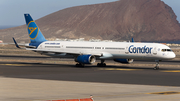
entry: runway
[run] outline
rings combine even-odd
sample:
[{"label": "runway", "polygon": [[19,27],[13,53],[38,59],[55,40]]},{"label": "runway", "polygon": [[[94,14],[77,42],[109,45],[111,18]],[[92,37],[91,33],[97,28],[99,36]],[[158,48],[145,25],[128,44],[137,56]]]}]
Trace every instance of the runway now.
[{"label": "runway", "polygon": [[[21,62],[11,61],[6,61],[0,62],[0,78],[4,78],[1,81],[5,78],[11,78],[13,82],[14,79],[31,81],[38,80],[43,81],[43,83],[47,83],[48,84],[53,81],[58,82],[66,82],[65,85],[68,82],[73,82],[77,83],[78,82],[85,83],[84,87],[88,83],[96,84],[100,84],[103,86],[110,84],[115,85],[119,85],[123,86],[128,85],[136,86],[136,88],[132,88],[137,90],[136,92],[141,92],[137,89],[145,89],[147,88],[142,86],[146,86],[150,87],[158,87],[162,88],[161,90],[157,91],[148,91],[148,88],[146,93],[158,92],[162,92],[164,88],[165,90],[163,91],[167,91],[171,90],[166,88],[167,87],[173,88],[173,91],[180,92],[180,82],[179,78],[180,74],[180,66],[179,68],[180,63],[178,59],[169,61],[161,62],[160,65],[160,70],[153,70],[153,65],[155,65],[155,62],[147,61],[136,61],[131,65],[116,65],[118,64],[112,65],[115,63],[112,61],[107,61],[107,67],[96,67],[96,65],[88,65],[84,68],[75,67],[75,65],[72,59],[64,59],[59,60],[58,58],[53,59],[53,58],[46,57],[16,56],[0,56],[0,59],[14,60],[14,59],[18,60],[20,59],[25,60]],[[48,99],[52,98],[53,94],[49,97],[45,97],[41,98],[36,97],[35,96],[35,100],[39,99]],[[34,99],[29,97],[21,98],[21,97],[16,101],[22,101],[24,98],[25,100]],[[46,61],[44,60],[53,61],[52,63],[42,63],[44,62],[39,63],[38,61]],[[67,61],[70,63],[61,64],[56,62],[58,61]],[[8,97],[4,97],[0,96],[3,100],[8,101],[9,99]],[[108,86],[107,85],[107,89],[115,89],[114,87]],[[101,101],[105,101],[105,99],[100,97],[98,101],[103,100]],[[110,90],[108,90],[106,94],[111,92],[118,93]],[[135,97],[130,97],[126,99],[123,99],[129,101],[129,98],[133,99]],[[33,60],[37,60],[37,64],[36,62],[29,62]],[[104,89],[105,88],[98,85],[100,88]],[[86,87],[82,89],[90,89]],[[66,96],[65,95],[61,98],[65,98]],[[91,85],[87,86],[91,88]],[[119,97],[116,98],[120,99]],[[4,91],[6,91],[5,88]],[[33,82],[28,82],[31,83]],[[52,88],[53,90],[53,85]],[[126,91],[129,92],[131,91]],[[126,94],[128,93],[123,93]],[[41,96],[44,94],[40,95]],[[81,94],[80,97],[82,96]]]},{"label": "runway", "polygon": [[110,83],[127,84],[131,84],[150,85],[171,86],[180,86],[180,81],[178,77],[179,75],[180,77],[180,69],[176,69],[172,67],[168,67],[158,70],[153,70],[152,67],[139,68],[139,67],[118,66],[108,66],[104,68],[100,68],[95,66],[87,66],[84,68],[79,68],[74,66],[74,64],[67,65],[55,64],[50,64],[30,63],[7,63],[3,62],[1,63],[0,64],[0,76],[4,77],[17,78],[35,79],[52,80],[70,81],[91,82]]}]

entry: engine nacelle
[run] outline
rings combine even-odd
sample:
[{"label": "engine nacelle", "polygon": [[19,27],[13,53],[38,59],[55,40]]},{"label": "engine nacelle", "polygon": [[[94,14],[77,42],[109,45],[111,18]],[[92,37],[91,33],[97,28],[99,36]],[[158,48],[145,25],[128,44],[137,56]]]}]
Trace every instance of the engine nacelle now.
[{"label": "engine nacelle", "polygon": [[128,64],[133,63],[133,59],[114,59],[115,62],[119,62],[124,64]]},{"label": "engine nacelle", "polygon": [[96,61],[96,57],[92,55],[80,55],[74,60],[77,62],[85,64],[92,64]]}]

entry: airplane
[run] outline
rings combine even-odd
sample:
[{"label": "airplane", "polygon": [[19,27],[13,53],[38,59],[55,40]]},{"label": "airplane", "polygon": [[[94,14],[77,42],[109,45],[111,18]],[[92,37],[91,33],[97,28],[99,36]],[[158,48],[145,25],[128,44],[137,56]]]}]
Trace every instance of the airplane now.
[{"label": "airplane", "polygon": [[[172,59],[176,57],[175,53],[167,46],[162,44],[156,43],[140,43],[134,42],[134,40],[132,39],[133,42],[95,42],[83,41],[85,42],[77,41],[72,41],[74,42],[68,41],[49,41],[45,39],[39,28],[36,24],[35,22],[30,15],[31,14],[24,14],[25,19],[30,40],[30,43],[23,45],[26,47],[23,49],[29,50],[40,53],[41,54],[51,56],[62,58],[74,58],[75,62],[77,62],[76,66],[80,67],[84,67],[85,64],[92,64],[96,62],[96,60],[101,60],[101,63],[97,63],[98,68],[99,67],[105,67],[106,65],[105,60],[113,60],[116,62],[127,64],[133,63],[134,59],[151,60],[155,60],[156,64],[156,65],[153,70],[158,70],[159,68],[159,61],[164,60]],[[17,48],[21,48],[22,49],[17,43],[15,39],[13,38],[15,44]]]}]

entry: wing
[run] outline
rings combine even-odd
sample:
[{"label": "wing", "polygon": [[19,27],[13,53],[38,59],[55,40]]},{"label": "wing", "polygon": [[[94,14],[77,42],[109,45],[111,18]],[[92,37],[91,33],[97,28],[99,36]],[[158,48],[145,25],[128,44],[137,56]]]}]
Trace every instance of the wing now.
[{"label": "wing", "polygon": [[[17,48],[29,50],[43,54],[44,53],[49,53],[62,54],[74,55],[78,55],[89,54],[99,57],[103,55],[100,53],[89,53],[75,52],[69,51],[65,50],[67,51],[57,50],[50,50],[40,49],[36,49],[36,46],[29,46],[24,44],[22,45],[18,45],[15,39],[13,37],[13,40]],[[25,48],[21,48],[20,46],[27,47]]]},{"label": "wing", "polygon": [[100,53],[89,53],[75,52],[69,51],[55,50],[50,50],[38,49],[26,48],[26,50],[30,50],[35,52],[44,53],[49,53],[62,54],[67,53],[65,54],[72,55],[82,55],[89,54],[99,57],[103,55]]}]

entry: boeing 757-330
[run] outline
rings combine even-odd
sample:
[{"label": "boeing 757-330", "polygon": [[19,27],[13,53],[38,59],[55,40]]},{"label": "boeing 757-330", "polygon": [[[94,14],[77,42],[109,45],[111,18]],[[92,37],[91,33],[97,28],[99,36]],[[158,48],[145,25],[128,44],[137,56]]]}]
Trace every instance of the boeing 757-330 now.
[{"label": "boeing 757-330", "polygon": [[[30,43],[25,45],[25,49],[40,53],[41,54],[52,56],[67,58],[73,58],[77,62],[76,66],[83,66],[83,68],[85,64],[91,64],[95,63],[97,59],[102,61],[100,62],[102,63],[97,63],[97,66],[102,67],[106,66],[105,61],[106,60],[114,60],[115,62],[124,63],[128,64],[133,62],[134,59],[153,60],[157,61],[156,62],[156,67],[155,65],[154,69],[159,69],[159,61],[162,60],[172,59],[176,57],[175,53],[167,46],[162,44],[156,43],[146,43],[126,42],[91,42],[87,41],[83,42],[79,41],[80,42],[72,41],[74,42],[68,41],[49,41],[45,39],[39,28],[29,14],[24,14],[27,26],[27,28],[30,40]],[[19,48],[20,48],[16,42],[14,38],[13,39],[18,49]]]}]

